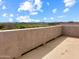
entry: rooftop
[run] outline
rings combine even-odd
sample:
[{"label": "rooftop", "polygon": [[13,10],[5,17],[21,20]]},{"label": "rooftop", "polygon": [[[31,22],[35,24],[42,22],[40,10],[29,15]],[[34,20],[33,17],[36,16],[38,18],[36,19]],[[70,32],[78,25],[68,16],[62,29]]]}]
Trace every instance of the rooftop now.
[{"label": "rooftop", "polygon": [[66,36],[62,36],[57,38],[56,39],[51,41],[44,45],[30,52],[19,58],[20,59],[79,59],[79,52],[78,54],[79,50],[79,38],[71,37]]},{"label": "rooftop", "polygon": [[79,59],[79,55],[78,57],[79,53],[78,54],[79,50],[79,45],[78,47],[79,43],[79,26],[78,24],[74,25],[68,24],[70,25],[66,24],[61,24],[63,25],[59,25],[47,27],[33,28],[29,29],[28,27],[28,29],[24,29],[8,30],[0,31],[0,58],[3,59],[1,58],[6,59]]}]

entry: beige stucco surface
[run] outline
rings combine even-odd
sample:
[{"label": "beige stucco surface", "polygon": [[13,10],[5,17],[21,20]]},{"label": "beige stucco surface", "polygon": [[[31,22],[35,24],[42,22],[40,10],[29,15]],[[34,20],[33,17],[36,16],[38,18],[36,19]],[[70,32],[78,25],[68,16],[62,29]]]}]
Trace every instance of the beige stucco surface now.
[{"label": "beige stucco surface", "polygon": [[70,37],[64,36],[62,36],[50,42],[45,45],[38,48],[30,52],[19,58],[17,59],[79,59],[79,38]]},{"label": "beige stucco surface", "polygon": [[53,50],[47,54],[47,55],[42,58],[43,59],[79,59],[79,38],[67,37],[66,39]]},{"label": "beige stucco surface", "polygon": [[[23,53],[30,50],[31,49],[35,47],[48,41],[52,39],[57,37],[58,36],[62,34],[61,31],[62,33],[62,26],[59,25],[57,26],[46,27],[42,28],[44,27],[38,28],[24,29],[19,30],[21,29],[17,30],[10,30],[0,31],[0,56],[9,56],[10,58],[10,59],[14,57],[18,57],[19,56]],[[7,59],[6,57],[5,59]]]},{"label": "beige stucco surface", "polygon": [[62,36],[60,37],[59,37],[54,40],[53,40],[46,44],[30,52],[16,59],[41,59],[45,56],[52,51],[54,51],[52,50],[56,48],[54,47],[56,47],[66,39],[68,37]]},{"label": "beige stucco surface", "polygon": [[74,24],[75,25],[71,24],[69,25],[65,24],[67,25],[63,25],[63,34],[68,36],[79,37],[79,25],[77,24],[78,25]]}]

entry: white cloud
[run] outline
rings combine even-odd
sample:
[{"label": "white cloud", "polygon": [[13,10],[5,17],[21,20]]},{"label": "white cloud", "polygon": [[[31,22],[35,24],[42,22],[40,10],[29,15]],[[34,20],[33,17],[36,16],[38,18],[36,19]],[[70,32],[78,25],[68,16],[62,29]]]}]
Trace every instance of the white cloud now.
[{"label": "white cloud", "polygon": [[16,19],[17,21],[22,22],[29,22],[31,20],[29,16],[18,16]]},{"label": "white cloud", "polygon": [[69,11],[69,8],[65,8],[63,12],[65,13]]},{"label": "white cloud", "polygon": [[31,19],[30,16],[19,16],[15,19],[19,22],[40,22],[40,20],[35,19]]},{"label": "white cloud", "polygon": [[57,10],[56,8],[51,11],[55,14]]},{"label": "white cloud", "polygon": [[76,0],[64,0],[65,8],[63,12],[65,13],[69,11],[71,7],[72,7],[76,4]]},{"label": "white cloud", "polygon": [[42,6],[42,4],[41,0],[35,0],[35,3],[34,3],[36,10],[40,10]]},{"label": "white cloud", "polygon": [[4,6],[3,4],[2,9],[5,10],[6,8],[5,4]]},{"label": "white cloud", "polygon": [[0,0],[1,3],[2,0]]},{"label": "white cloud", "polygon": [[45,17],[42,19],[47,20],[47,18]]},{"label": "white cloud", "polygon": [[55,18],[51,17],[49,18],[52,20]]},{"label": "white cloud", "polygon": [[62,18],[66,16],[62,15],[60,16],[58,16],[58,18]]},{"label": "white cloud", "polygon": [[31,22],[40,22],[40,20],[37,20],[31,19]]},{"label": "white cloud", "polygon": [[13,19],[11,18],[9,18],[9,22],[13,22]]},{"label": "white cloud", "polygon": [[31,11],[32,7],[32,4],[28,1],[25,2],[20,5],[20,8],[18,8],[18,11]]},{"label": "white cloud", "polygon": [[1,0],[0,0],[1,3],[3,1]]},{"label": "white cloud", "polygon": [[12,14],[10,14],[10,17],[14,17],[14,15]]},{"label": "white cloud", "polygon": [[48,1],[47,3],[48,7],[50,4]]},{"label": "white cloud", "polygon": [[14,15],[12,14],[5,13],[1,15],[4,17],[14,17]]},{"label": "white cloud", "polygon": [[65,6],[66,7],[71,7],[75,5],[76,1],[77,0],[64,0]]},{"label": "white cloud", "polygon": [[3,0],[0,0],[0,8],[3,10],[7,9],[7,8]]},{"label": "white cloud", "polygon": [[31,12],[30,15],[37,15],[39,13],[37,12]]},{"label": "white cloud", "polygon": [[[23,3],[19,5],[21,6],[18,8],[19,13],[21,11],[29,11],[30,14],[34,12],[37,12],[41,10],[42,4],[41,0],[29,0],[31,1],[28,0]],[[34,2],[33,3],[33,1],[34,1]]]},{"label": "white cloud", "polygon": [[6,17],[7,17],[7,13],[5,13],[1,16]]}]

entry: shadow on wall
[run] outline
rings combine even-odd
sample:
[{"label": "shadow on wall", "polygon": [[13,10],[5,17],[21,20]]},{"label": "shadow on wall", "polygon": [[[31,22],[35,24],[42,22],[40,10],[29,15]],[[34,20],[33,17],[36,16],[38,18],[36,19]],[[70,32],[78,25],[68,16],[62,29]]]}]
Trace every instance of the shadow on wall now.
[{"label": "shadow on wall", "polygon": [[47,43],[47,44],[40,47],[35,50],[32,51],[28,53],[22,57],[22,56],[17,59],[26,59],[26,57],[29,59],[41,59],[50,52],[54,49],[56,48],[54,47],[56,47],[64,41],[67,37],[63,36],[61,37],[60,37],[54,40],[50,41],[50,43]]}]

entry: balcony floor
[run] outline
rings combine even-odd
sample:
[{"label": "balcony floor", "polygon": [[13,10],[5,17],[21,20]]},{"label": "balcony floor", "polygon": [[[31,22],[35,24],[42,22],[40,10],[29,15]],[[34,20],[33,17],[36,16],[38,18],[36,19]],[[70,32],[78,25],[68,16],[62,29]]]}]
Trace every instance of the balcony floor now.
[{"label": "balcony floor", "polygon": [[28,53],[24,55],[17,59],[79,59],[79,38],[70,37],[64,36],[62,36],[58,38],[54,40],[53,40],[46,44]]}]

